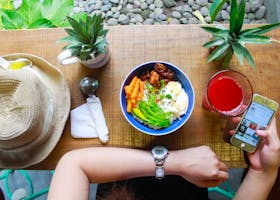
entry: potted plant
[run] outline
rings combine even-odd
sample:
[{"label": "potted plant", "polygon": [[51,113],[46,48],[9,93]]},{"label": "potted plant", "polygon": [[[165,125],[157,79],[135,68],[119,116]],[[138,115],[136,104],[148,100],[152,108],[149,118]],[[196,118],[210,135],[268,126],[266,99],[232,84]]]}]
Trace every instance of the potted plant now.
[{"label": "potted plant", "polygon": [[58,57],[58,59],[62,64],[66,64],[73,63],[79,60],[81,62],[85,65],[90,68],[98,68],[104,66],[108,62],[110,57],[110,53],[108,43],[106,37],[108,30],[103,28],[103,21],[101,15],[95,15],[91,16],[87,15],[80,15],[75,19],[68,16],[67,18],[72,28],[73,29],[67,28],[65,30],[68,34],[68,36],[63,38],[58,41],[63,42],[68,42],[68,43]]},{"label": "potted plant", "polygon": [[[255,68],[255,64],[253,59],[249,52],[245,46],[246,43],[251,44],[264,44],[271,43],[273,40],[268,36],[264,36],[263,34],[276,28],[280,26],[280,23],[259,26],[259,27],[242,30],[243,22],[245,14],[245,0],[240,0],[240,4],[237,3],[237,0],[229,0],[231,4],[230,17],[229,27],[228,29],[220,25],[216,27],[210,26],[202,26],[201,28],[208,32],[212,34],[211,40],[205,43],[202,47],[210,48],[210,54],[207,60],[208,63],[215,60],[219,60],[222,61],[222,66],[226,68],[229,64],[234,53],[235,53],[238,59],[240,64],[243,65],[243,57],[247,60],[251,66]],[[214,0],[211,6],[210,11],[211,22],[214,21],[218,13],[224,4],[228,0]]]}]

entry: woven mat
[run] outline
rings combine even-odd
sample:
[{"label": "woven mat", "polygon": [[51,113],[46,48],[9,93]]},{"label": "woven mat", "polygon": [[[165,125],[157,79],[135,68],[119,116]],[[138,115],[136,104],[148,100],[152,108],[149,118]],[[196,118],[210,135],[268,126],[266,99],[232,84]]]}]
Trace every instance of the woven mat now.
[{"label": "woven mat", "polygon": [[[58,39],[66,35],[63,29],[52,29],[13,31],[0,31],[1,44],[0,55],[18,52],[32,53],[45,58],[62,70],[69,85],[71,93],[72,109],[84,103],[85,101],[79,90],[79,81],[86,75],[91,75],[97,78],[101,84],[96,94],[101,99],[105,116],[110,133],[110,140],[107,146],[114,146],[147,149],[157,144],[165,145],[170,149],[179,149],[203,144],[208,145],[217,153],[219,157],[233,167],[245,167],[243,152],[225,143],[222,138],[221,128],[224,124],[225,120],[216,114],[203,110],[201,104],[206,85],[209,78],[220,69],[211,64],[205,64],[209,51],[201,46],[211,37],[197,25],[141,25],[137,26],[120,26],[110,27],[108,38],[111,50],[111,58],[106,67],[98,70],[90,70],[80,64],[74,64],[63,67],[57,62],[56,58],[63,45],[55,43]],[[196,96],[194,112],[188,121],[181,129],[170,135],[159,137],[146,135],[131,127],[122,115],[119,104],[119,94],[121,83],[130,70],[141,63],[152,60],[160,60],[172,63],[180,67],[188,76],[193,84]],[[237,59],[233,59],[231,69],[237,70],[245,74],[251,82],[256,92],[276,100],[280,101],[280,85],[278,81],[280,74],[279,66],[280,60],[279,56],[280,46],[275,43],[261,46],[248,45],[258,69],[253,69],[245,62],[243,66],[239,66]],[[61,156],[67,151],[78,148],[101,145],[98,139],[72,139],[70,133],[70,123],[68,119],[63,136],[56,148],[47,159],[33,169],[53,169]],[[276,39],[280,40],[280,29],[269,34]]]}]

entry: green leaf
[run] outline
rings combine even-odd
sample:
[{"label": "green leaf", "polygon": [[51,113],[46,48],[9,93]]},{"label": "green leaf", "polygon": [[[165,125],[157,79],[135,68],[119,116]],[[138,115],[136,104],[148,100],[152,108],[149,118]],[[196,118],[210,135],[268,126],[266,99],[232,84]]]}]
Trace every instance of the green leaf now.
[{"label": "green leaf", "polygon": [[201,26],[201,28],[208,32],[212,34],[214,34],[221,31],[223,30],[221,28],[217,28],[212,26]]},{"label": "green leaf", "polygon": [[76,47],[80,46],[80,47],[84,44],[78,41],[74,41],[71,37],[70,35],[69,37],[63,38],[60,40],[58,41],[61,42],[69,42],[67,46],[65,47],[68,48]]},{"label": "green leaf", "polygon": [[237,40],[241,43],[259,44],[266,44],[271,43],[271,41],[269,37],[267,36],[255,35],[251,34],[249,35],[243,35]]},{"label": "green leaf", "polygon": [[99,40],[98,38],[95,44],[96,48],[96,52],[97,54],[104,53],[105,53],[105,49],[108,44],[107,40],[103,38],[99,37]]},{"label": "green leaf", "polygon": [[102,29],[104,30],[100,30],[98,36],[99,37],[106,37],[107,34],[109,30],[107,29]]},{"label": "green leaf", "polygon": [[201,26],[201,28],[215,36],[226,37],[228,36],[228,33],[229,31],[225,29],[215,27],[207,26]]},{"label": "green leaf", "polygon": [[74,30],[79,36],[79,38],[83,38],[83,40],[85,43],[89,43],[90,41],[90,36],[87,31],[84,22],[80,20],[79,22],[72,18],[68,16],[67,17],[67,18],[70,24]]},{"label": "green leaf", "polygon": [[224,43],[224,44],[217,47],[210,55],[207,60],[208,63],[214,60],[226,52],[226,51],[230,45],[228,43]]},{"label": "green leaf", "polygon": [[74,6],[73,0],[44,0],[43,3],[43,7],[41,7],[41,11],[44,18],[48,19],[57,27],[65,27],[67,24],[66,16],[70,14]]},{"label": "green leaf", "polygon": [[66,28],[65,30],[69,35],[73,37],[73,40],[80,41],[84,43],[88,43],[88,38],[84,37],[85,36],[78,33],[74,30],[72,29],[68,29]]},{"label": "green leaf", "polygon": [[233,54],[233,50],[230,46],[230,48],[228,48],[225,54],[223,64],[222,62],[222,66],[227,67],[228,67],[229,64],[232,58]]},{"label": "green leaf", "polygon": [[237,21],[236,19],[236,24],[234,30],[235,35],[239,35],[243,25],[244,20],[245,12],[246,3],[245,0],[242,0],[240,3],[239,7],[238,16]]},{"label": "green leaf", "polygon": [[217,38],[215,39],[205,43],[203,46],[203,47],[208,48],[215,46],[217,46],[222,45],[225,41],[225,40],[221,38]]},{"label": "green leaf", "polygon": [[18,13],[14,10],[0,10],[1,12],[3,28],[8,30],[11,29],[16,29],[27,28],[28,26],[24,20],[24,18]]},{"label": "green leaf", "polygon": [[252,34],[259,35],[254,33],[256,33],[256,32],[260,30],[261,29],[255,28],[251,28],[249,29],[245,29],[241,31],[240,32],[239,36],[242,37],[240,36]]},{"label": "green leaf", "polygon": [[17,11],[17,13],[21,15],[25,20],[28,25],[28,27],[36,21],[41,18],[43,18],[41,11],[42,7],[42,3],[40,1],[36,0],[22,0],[22,3],[20,7]]},{"label": "green leaf", "polygon": [[91,35],[91,37],[92,37],[94,41],[98,39],[97,38],[101,29],[102,29],[102,16],[100,15],[93,15],[91,20],[89,24],[90,25],[89,27]]},{"label": "green leaf", "polygon": [[223,6],[227,0],[214,0],[212,4],[211,3],[210,12],[211,21],[209,22],[213,23],[216,18],[216,17],[221,9],[222,9]]},{"label": "green leaf", "polygon": [[240,44],[240,48],[241,48],[243,53],[242,53],[245,58],[254,69],[256,66],[253,59],[251,55],[247,49],[241,45]]},{"label": "green leaf", "polygon": [[237,42],[233,42],[232,45],[233,49],[236,54],[239,61],[240,65],[243,65],[243,49],[241,44]]},{"label": "green leaf", "polygon": [[230,25],[229,32],[230,34],[234,33],[235,27],[237,24],[236,25],[237,21],[239,12],[237,2],[236,0],[231,0],[231,4],[230,17]]},{"label": "green leaf", "polygon": [[75,56],[79,58],[80,57],[81,47],[81,46],[74,48],[70,48],[68,49],[72,52],[72,56]]},{"label": "green leaf", "polygon": [[77,42],[81,42],[74,37],[70,36],[65,36],[67,37],[62,38],[57,41],[59,43],[65,42],[72,43],[73,41],[73,43]]},{"label": "green leaf", "polygon": [[44,18],[40,18],[37,20],[29,26],[30,29],[35,28],[33,29],[38,28],[48,28],[55,27],[50,20]]},{"label": "green leaf", "polygon": [[274,29],[279,27],[280,25],[280,23],[275,23],[273,24],[265,25],[254,28],[252,28],[241,31],[241,34],[244,34],[248,33],[248,32],[252,34],[252,33],[260,35],[270,31]]}]

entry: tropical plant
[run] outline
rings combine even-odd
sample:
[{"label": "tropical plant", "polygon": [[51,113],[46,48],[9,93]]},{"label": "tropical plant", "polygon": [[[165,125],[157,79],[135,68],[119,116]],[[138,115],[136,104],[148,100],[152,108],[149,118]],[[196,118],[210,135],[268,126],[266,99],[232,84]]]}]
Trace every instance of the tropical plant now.
[{"label": "tropical plant", "polygon": [[243,65],[243,57],[247,60],[251,66],[255,68],[255,64],[253,59],[251,55],[245,46],[246,43],[251,44],[264,44],[271,43],[273,40],[268,36],[264,36],[263,34],[272,30],[280,26],[280,23],[271,24],[259,26],[259,27],[242,30],[243,22],[245,14],[245,0],[240,0],[240,3],[238,5],[237,0],[218,0],[214,0],[211,6],[210,11],[211,22],[213,22],[224,4],[227,1],[231,2],[230,18],[229,25],[229,29],[226,28],[220,25],[216,27],[203,25],[201,28],[208,32],[212,34],[212,39],[204,44],[203,47],[209,48],[213,49],[207,60],[208,63],[214,60],[222,60],[222,66],[227,67],[231,60],[234,53],[235,53],[238,59],[240,64]]},{"label": "tropical plant", "polygon": [[68,36],[63,38],[58,41],[63,42],[68,42],[68,44],[62,49],[66,50],[70,50],[73,56],[80,58],[80,60],[85,61],[94,58],[100,54],[106,53],[106,48],[108,44],[106,37],[108,30],[103,28],[103,21],[101,15],[95,15],[91,16],[84,14],[85,15],[80,15],[79,19],[75,19],[68,16],[67,18],[72,28],[73,29],[67,28],[65,30],[68,34]]},{"label": "tropical plant", "polygon": [[38,0],[22,0],[22,4],[17,10],[13,8],[2,7],[0,10],[0,17],[1,15],[3,29],[26,29],[41,28],[64,27],[70,25],[67,23],[66,16],[70,14],[73,9],[74,5],[73,0],[62,0],[58,1],[52,0],[45,0],[42,2]]}]

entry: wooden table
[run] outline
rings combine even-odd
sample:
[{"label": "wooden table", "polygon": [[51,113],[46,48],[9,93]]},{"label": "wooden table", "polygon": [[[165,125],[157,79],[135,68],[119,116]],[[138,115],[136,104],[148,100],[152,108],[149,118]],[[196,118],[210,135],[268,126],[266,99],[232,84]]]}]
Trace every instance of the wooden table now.
[{"label": "wooden table", "polygon": [[[115,26],[109,28],[108,38],[111,50],[111,58],[106,67],[96,70],[90,70],[80,64],[74,64],[67,66],[60,65],[56,59],[63,45],[55,42],[66,34],[63,29],[53,29],[6,31],[0,31],[1,44],[0,55],[19,52],[31,53],[42,57],[54,64],[63,72],[71,92],[72,109],[86,102],[79,91],[79,81],[86,75],[93,75],[101,82],[97,94],[101,99],[105,116],[110,134],[110,140],[106,146],[112,146],[148,149],[152,146],[158,144],[164,145],[171,149],[177,149],[204,144],[209,146],[217,153],[219,157],[232,167],[245,167],[242,151],[223,142],[221,130],[225,121],[222,117],[204,110],[201,105],[203,95],[207,82],[211,75],[220,70],[212,64],[205,64],[209,51],[201,46],[211,37],[197,25],[138,25],[136,26]],[[170,135],[158,137],[144,134],[131,127],[122,115],[119,104],[119,92],[122,81],[130,70],[141,63],[152,60],[160,60],[170,62],[180,67],[189,77],[194,87],[195,93],[195,106],[192,116],[182,128]],[[279,63],[280,44],[273,43],[265,45],[248,45],[256,64],[258,68],[252,69],[246,61],[243,66],[239,66],[235,57],[231,64],[231,69],[237,70],[245,74],[251,82],[256,92],[280,102],[280,85],[278,80],[280,76]],[[70,134],[70,120],[68,120],[61,138],[53,152],[41,163],[29,168],[32,169],[54,169],[60,157],[69,150],[86,147],[101,146],[99,139],[73,139]],[[280,41],[280,28],[267,34]],[[278,111],[278,127],[280,117]]]}]

